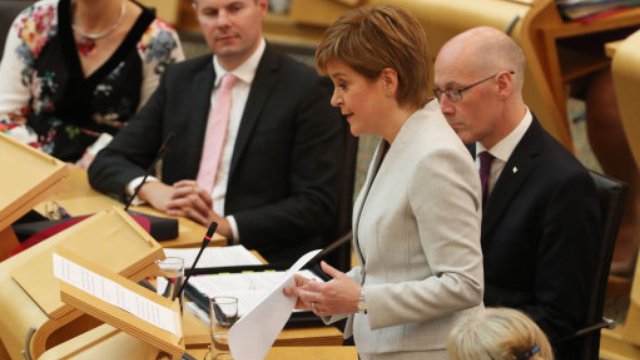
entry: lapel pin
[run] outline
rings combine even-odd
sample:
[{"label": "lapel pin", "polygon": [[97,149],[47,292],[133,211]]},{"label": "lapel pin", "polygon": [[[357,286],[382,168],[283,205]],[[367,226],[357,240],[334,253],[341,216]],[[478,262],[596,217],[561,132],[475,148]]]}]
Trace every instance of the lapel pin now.
[{"label": "lapel pin", "polygon": [[514,174],[517,173],[518,170],[516,166],[515,165],[512,169],[512,171]]}]

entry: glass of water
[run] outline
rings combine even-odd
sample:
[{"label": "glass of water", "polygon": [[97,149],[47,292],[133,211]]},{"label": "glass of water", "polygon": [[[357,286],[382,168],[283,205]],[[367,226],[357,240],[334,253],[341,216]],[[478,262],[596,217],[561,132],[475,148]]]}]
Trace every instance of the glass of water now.
[{"label": "glass of water", "polygon": [[217,296],[209,299],[210,309],[210,325],[211,343],[212,349],[216,349],[228,351],[228,330],[238,319],[238,300],[236,297],[226,296]]},{"label": "glass of water", "polygon": [[165,259],[156,261],[157,268],[156,279],[156,285],[157,293],[162,296],[173,300],[178,299],[179,301],[181,314],[183,307],[183,299],[184,297],[182,293],[178,294],[182,287],[184,279],[184,262],[182,258],[170,257],[166,257]]}]

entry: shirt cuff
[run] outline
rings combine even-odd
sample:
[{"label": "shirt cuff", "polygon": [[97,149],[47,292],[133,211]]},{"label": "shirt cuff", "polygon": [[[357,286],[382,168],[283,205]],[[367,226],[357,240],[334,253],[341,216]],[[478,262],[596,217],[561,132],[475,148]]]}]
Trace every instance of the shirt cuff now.
[{"label": "shirt cuff", "polygon": [[228,222],[229,222],[233,237],[229,242],[228,245],[235,245],[239,244],[239,233],[237,224],[234,217],[230,215],[230,216],[225,217]]},{"label": "shirt cuff", "polygon": [[[131,197],[134,193],[137,187],[143,182],[144,176],[139,177],[135,178],[129,182],[126,186],[125,190],[128,197]],[[146,201],[140,199],[137,195],[131,203],[134,207],[135,206],[141,205],[146,203]],[[145,182],[156,182],[160,180],[152,176],[148,176]]]}]

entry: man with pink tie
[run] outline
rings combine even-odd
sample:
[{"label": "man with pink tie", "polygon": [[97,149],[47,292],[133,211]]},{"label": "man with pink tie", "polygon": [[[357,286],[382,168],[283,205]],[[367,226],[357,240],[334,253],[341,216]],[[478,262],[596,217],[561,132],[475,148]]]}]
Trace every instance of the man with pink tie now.
[{"label": "man with pink tie", "polygon": [[91,186],[124,200],[130,198],[165,138],[172,133],[176,135],[162,161],[161,180],[153,178],[142,184],[137,199],[171,215],[184,216],[202,224],[219,222],[218,232],[232,241],[257,250],[268,260],[289,262],[308,250],[324,246],[322,236],[334,227],[342,171],[345,126],[338,111],[330,106],[331,85],[311,68],[276,52],[263,38],[261,22],[267,11],[268,0],[194,0],[193,5],[206,41],[213,54],[196,58],[168,67],[159,87],[148,103],[108,147],[99,154],[89,171]]}]

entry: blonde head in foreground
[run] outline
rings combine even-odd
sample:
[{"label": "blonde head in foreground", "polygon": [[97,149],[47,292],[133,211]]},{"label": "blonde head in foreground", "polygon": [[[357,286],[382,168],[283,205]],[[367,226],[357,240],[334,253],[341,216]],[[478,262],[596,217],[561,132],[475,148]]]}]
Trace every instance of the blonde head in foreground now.
[{"label": "blonde head in foreground", "polygon": [[517,310],[505,308],[488,308],[482,311],[472,314],[459,320],[451,331],[448,341],[448,350],[452,360],[553,360],[553,353],[547,338],[540,328],[525,314]]}]

